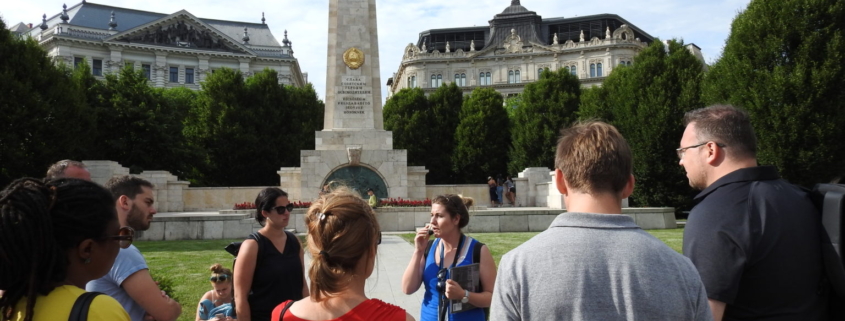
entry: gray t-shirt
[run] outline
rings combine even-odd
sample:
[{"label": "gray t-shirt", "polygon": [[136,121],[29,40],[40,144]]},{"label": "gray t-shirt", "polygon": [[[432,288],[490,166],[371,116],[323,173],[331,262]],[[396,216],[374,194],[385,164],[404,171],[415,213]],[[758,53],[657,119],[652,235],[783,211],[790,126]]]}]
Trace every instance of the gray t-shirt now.
[{"label": "gray t-shirt", "polygon": [[549,228],[505,255],[500,263],[492,301],[490,320],[712,320],[705,290],[697,272],[689,260],[638,227],[630,216],[618,214],[565,213],[557,216]]},{"label": "gray t-shirt", "polygon": [[144,258],[140,252],[134,245],[130,245],[127,249],[121,249],[110,271],[104,276],[99,279],[88,282],[86,286],[86,291],[93,292],[100,292],[110,296],[118,301],[128,313],[133,321],[142,321],[146,311],[130,297],[121,285],[129,276],[140,270],[148,268]]}]

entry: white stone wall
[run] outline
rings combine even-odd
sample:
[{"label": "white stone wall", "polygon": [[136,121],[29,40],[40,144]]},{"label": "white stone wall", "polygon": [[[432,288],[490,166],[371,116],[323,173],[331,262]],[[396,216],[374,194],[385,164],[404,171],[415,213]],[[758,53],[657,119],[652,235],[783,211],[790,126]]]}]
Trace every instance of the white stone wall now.
[{"label": "white stone wall", "polygon": [[[395,198],[408,198],[408,177],[407,150],[368,150],[364,149],[361,153],[359,166],[365,166],[379,174],[383,179],[388,190],[388,197]],[[316,198],[327,177],[333,172],[343,167],[351,165],[346,149],[342,150],[325,150],[301,151],[301,198],[306,199],[312,199]]]},{"label": "white stone wall", "polygon": [[486,207],[491,206],[491,203],[489,193],[489,188],[487,184],[458,184],[456,185],[430,185],[426,186],[426,198],[432,199],[437,196],[447,194],[458,194],[464,197],[469,197],[473,198],[474,206],[481,206]]},{"label": "white stone wall", "polygon": [[280,177],[280,188],[288,193],[290,199],[295,200],[301,200],[301,169],[298,167],[283,167],[277,172]]},{"label": "white stone wall", "polygon": [[426,193],[427,189],[426,182],[426,175],[429,171],[423,166],[408,166],[408,198],[414,200],[420,200],[426,198]]},{"label": "white stone wall", "polygon": [[517,197],[524,197],[524,201],[523,206],[532,207],[541,206],[545,206],[547,202],[548,189],[548,185],[541,186],[542,190],[538,191],[538,185],[547,183],[551,181],[550,170],[545,167],[532,167],[526,169],[518,174],[518,177],[527,179],[527,183],[524,189],[520,192],[520,186],[517,186]]},{"label": "white stone wall", "polygon": [[253,202],[258,194],[264,187],[193,187],[183,190],[184,210],[189,211],[228,210],[232,209],[236,203]]},{"label": "white stone wall", "polygon": [[86,166],[91,174],[92,180],[93,181],[101,185],[105,185],[108,180],[116,176],[129,175],[129,169],[120,165],[119,163],[113,161],[101,160],[84,160],[83,162]]}]

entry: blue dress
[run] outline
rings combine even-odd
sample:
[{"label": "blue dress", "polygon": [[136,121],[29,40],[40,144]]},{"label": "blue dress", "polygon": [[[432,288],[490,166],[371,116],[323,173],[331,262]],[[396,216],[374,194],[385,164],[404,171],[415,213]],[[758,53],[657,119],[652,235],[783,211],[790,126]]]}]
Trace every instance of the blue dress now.
[{"label": "blue dress", "polygon": [[235,312],[232,308],[232,304],[228,303],[215,307],[212,301],[207,299],[200,302],[199,314],[201,320],[207,320],[213,318],[217,314],[222,314],[229,317],[235,318]]},{"label": "blue dress", "polygon": [[[425,292],[421,308],[420,321],[438,321],[438,308],[440,301],[440,293],[436,290],[437,279],[437,275],[440,268],[435,260],[435,251],[439,248],[441,239],[437,238],[434,241],[426,259],[423,274],[423,283],[425,287]],[[486,320],[484,310],[479,308],[453,314],[447,311],[447,320],[452,321],[481,321]],[[457,259],[458,264],[455,266],[462,266],[472,264],[472,256],[474,247],[478,245],[478,241],[468,236],[463,236],[466,238]],[[446,278],[450,278],[449,274]]]}]

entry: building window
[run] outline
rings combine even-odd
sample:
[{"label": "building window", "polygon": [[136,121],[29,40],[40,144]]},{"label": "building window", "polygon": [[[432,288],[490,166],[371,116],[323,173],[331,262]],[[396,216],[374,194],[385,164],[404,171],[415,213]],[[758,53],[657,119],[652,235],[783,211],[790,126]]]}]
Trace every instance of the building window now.
[{"label": "building window", "polygon": [[416,78],[415,76],[411,76],[411,88],[415,88],[417,87]]},{"label": "building window", "polygon": [[74,57],[74,69],[78,68],[83,62],[83,58],[79,57]]},{"label": "building window", "polygon": [[437,87],[436,82],[436,75],[431,75],[431,80],[430,85],[432,88],[436,88]]},{"label": "building window", "polygon": [[479,74],[479,85],[486,85],[486,80],[484,71]]},{"label": "building window", "polygon": [[508,83],[514,83],[514,74],[513,70],[509,70],[508,73]]},{"label": "building window", "polygon": [[192,68],[186,68],[185,71],[185,83],[190,84],[194,84],[194,69]]},{"label": "building window", "polygon": [[538,81],[540,79],[542,74],[544,70],[544,68],[539,68],[537,73],[537,77]]},{"label": "building window", "polygon": [[602,63],[598,63],[597,66],[597,75],[598,77],[602,77],[603,76],[602,67]]},{"label": "building window", "polygon": [[93,61],[92,72],[94,76],[102,76],[102,60],[98,59],[94,59]]},{"label": "building window", "polygon": [[460,79],[460,74],[455,74],[454,77],[454,81],[457,86],[461,86]]},{"label": "building window", "polygon": [[596,65],[594,64],[590,64],[590,77],[596,77]]},{"label": "building window", "polygon": [[440,87],[442,84],[443,78],[441,74],[438,74],[437,77],[437,87]]},{"label": "building window", "polygon": [[486,72],[486,84],[488,85],[492,85],[491,76],[491,72]]},{"label": "building window", "polygon": [[466,86],[466,75],[467,74],[463,73],[461,75],[461,86]]},{"label": "building window", "polygon": [[514,82],[517,83],[521,83],[521,79],[520,70],[515,70],[514,73]]},{"label": "building window", "polygon": [[571,66],[571,74],[577,76],[576,66]]},{"label": "building window", "polygon": [[144,73],[144,76],[149,80],[151,80],[151,65],[147,64],[142,64],[142,69]]},{"label": "building window", "polygon": [[177,83],[178,81],[178,67],[170,67],[170,74],[169,72],[170,77],[169,78],[170,82]]}]

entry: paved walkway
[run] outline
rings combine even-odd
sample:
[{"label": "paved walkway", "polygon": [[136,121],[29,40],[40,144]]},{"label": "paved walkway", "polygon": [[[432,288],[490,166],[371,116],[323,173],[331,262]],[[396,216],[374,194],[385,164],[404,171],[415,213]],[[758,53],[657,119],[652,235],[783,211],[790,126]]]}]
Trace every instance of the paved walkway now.
[{"label": "paved walkway", "polygon": [[[411,295],[407,295],[402,292],[401,285],[402,276],[414,251],[413,246],[403,239],[395,235],[387,235],[383,235],[382,242],[378,249],[378,256],[376,262],[376,269],[371,277],[367,280],[366,291],[366,295],[371,298],[376,298],[389,303],[400,306],[417,320],[419,320],[420,309],[424,290],[422,286],[418,291]],[[305,261],[306,270],[310,264],[310,254],[306,250]]]}]

